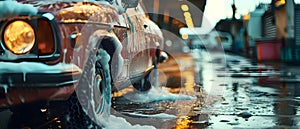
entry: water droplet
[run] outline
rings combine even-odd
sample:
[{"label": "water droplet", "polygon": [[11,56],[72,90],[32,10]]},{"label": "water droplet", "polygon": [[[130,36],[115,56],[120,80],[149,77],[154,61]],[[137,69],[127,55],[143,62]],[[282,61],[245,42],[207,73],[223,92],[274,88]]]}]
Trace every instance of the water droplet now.
[{"label": "water droplet", "polygon": [[41,109],[40,108],[41,112],[46,112],[48,110],[46,109]]}]

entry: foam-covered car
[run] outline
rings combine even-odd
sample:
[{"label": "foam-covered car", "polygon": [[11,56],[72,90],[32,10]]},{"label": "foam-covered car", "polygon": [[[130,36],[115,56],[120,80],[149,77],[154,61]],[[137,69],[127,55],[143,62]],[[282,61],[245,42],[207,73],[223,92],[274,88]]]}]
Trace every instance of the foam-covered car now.
[{"label": "foam-covered car", "polygon": [[[108,118],[110,113],[111,97],[112,91],[119,90],[132,85],[138,90],[143,92],[151,89],[151,83],[149,80],[149,73],[159,63],[166,59],[162,51],[163,38],[160,29],[150,20],[146,16],[142,2],[138,0],[105,0],[84,2],[73,0],[50,0],[46,1],[32,0],[21,0],[19,1],[0,1],[1,12],[0,13],[0,109],[9,108],[14,112],[19,110],[22,105],[44,101],[48,104],[55,100],[65,103],[68,112],[64,114],[61,118],[72,123],[68,125],[84,125],[84,122],[78,122],[77,119],[84,120],[88,115],[96,124],[103,126],[103,122],[95,120],[99,117]],[[73,115],[69,113],[75,110],[80,110],[81,114]],[[21,112],[26,112],[24,107]]]}]

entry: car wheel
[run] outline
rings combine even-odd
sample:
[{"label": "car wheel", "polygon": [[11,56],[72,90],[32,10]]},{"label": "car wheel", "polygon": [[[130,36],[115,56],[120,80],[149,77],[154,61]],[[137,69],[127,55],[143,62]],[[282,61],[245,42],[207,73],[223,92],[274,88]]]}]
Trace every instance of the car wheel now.
[{"label": "car wheel", "polygon": [[142,92],[145,92],[150,90],[152,86],[151,87],[151,83],[149,77],[149,73],[148,75],[144,77],[144,78],[137,82],[132,84],[135,89]]},{"label": "car wheel", "polygon": [[111,101],[112,94],[111,91],[111,75],[109,62],[110,60],[110,56],[107,52],[107,51],[102,48],[100,48],[95,51],[91,52],[86,64],[84,71],[83,71],[81,80],[80,80],[76,90],[77,97],[81,105],[84,112],[96,123],[101,126],[105,126],[104,125],[110,115]]},{"label": "car wheel", "polygon": [[[86,128],[100,129],[101,128],[99,124],[98,124],[88,115],[87,114],[82,105],[78,100],[78,95],[75,93],[74,92],[67,101],[67,103],[65,103],[55,104],[55,107],[51,106],[53,107],[51,113],[53,117],[51,118],[54,118],[58,116],[53,114],[59,114],[63,111],[63,115],[61,115],[61,124],[62,124],[61,128],[75,129]],[[57,107],[62,107],[65,106],[65,110],[57,110]],[[52,111],[55,109],[57,111]],[[56,112],[58,113],[55,113]]]},{"label": "car wheel", "polygon": [[93,78],[94,83],[93,88],[93,94],[94,106],[94,110],[98,117],[100,114],[102,117],[107,119],[108,118],[110,114],[111,98],[112,97],[111,90],[111,81],[110,70],[108,62],[109,60],[107,62],[102,60],[104,58],[103,56],[109,57],[109,55],[105,50],[101,49],[99,49],[96,57],[97,59],[95,63],[95,74]]}]

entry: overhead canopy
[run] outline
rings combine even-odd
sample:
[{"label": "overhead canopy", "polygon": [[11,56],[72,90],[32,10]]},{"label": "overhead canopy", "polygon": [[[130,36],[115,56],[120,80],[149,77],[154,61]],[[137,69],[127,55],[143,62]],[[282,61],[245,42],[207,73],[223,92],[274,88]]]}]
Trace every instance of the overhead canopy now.
[{"label": "overhead canopy", "polygon": [[[195,27],[200,27],[202,23],[203,13],[205,9],[206,1],[207,0],[143,0],[143,1],[148,12],[153,14],[168,15],[173,18],[176,19],[181,22],[185,23],[186,18],[184,13],[187,12],[189,12],[193,21]],[[188,10],[182,10],[182,5],[186,5],[188,6]]]}]

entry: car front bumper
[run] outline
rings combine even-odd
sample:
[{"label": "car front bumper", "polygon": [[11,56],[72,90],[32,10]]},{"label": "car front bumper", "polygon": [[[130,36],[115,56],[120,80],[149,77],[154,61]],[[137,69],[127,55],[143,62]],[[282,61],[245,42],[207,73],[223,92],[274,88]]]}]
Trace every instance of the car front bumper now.
[{"label": "car front bumper", "polygon": [[81,72],[77,71],[71,71],[73,72],[59,73],[30,73],[26,74],[22,73],[8,73],[0,74],[0,87],[19,88],[49,88],[58,87],[69,86],[77,82],[81,74]]},{"label": "car front bumper", "polygon": [[73,65],[69,65],[66,67],[65,65],[57,66],[52,66],[44,67],[46,66],[40,67],[36,66],[36,70],[34,65],[31,66],[33,70],[23,70],[27,68],[20,69],[15,66],[15,70],[12,65],[12,67],[2,67],[0,62],[0,108],[7,108],[16,105],[24,103],[29,103],[34,101],[45,100],[49,100],[66,99],[75,91],[75,87],[81,76],[81,70]]}]

